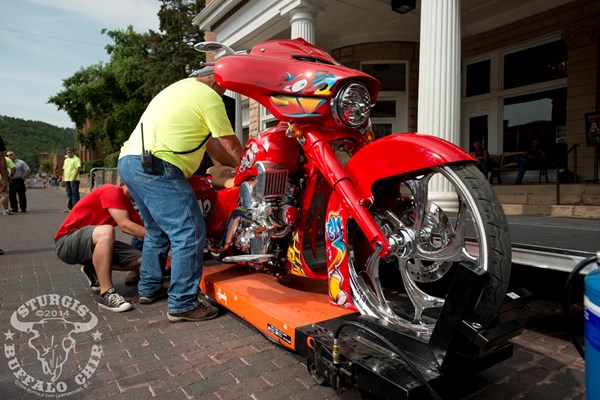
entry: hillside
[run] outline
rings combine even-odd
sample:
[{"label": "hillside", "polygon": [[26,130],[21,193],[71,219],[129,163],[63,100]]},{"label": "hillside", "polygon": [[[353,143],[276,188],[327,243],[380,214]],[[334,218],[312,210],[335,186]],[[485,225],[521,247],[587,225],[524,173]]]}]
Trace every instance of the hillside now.
[{"label": "hillside", "polygon": [[45,152],[50,154],[54,153],[63,154],[66,147],[76,146],[76,130],[69,128],[61,128],[44,122],[27,120],[5,116],[0,116],[0,134],[8,150],[14,150],[18,158],[22,159],[27,162],[32,169],[32,171],[36,171],[39,166],[39,154]]}]

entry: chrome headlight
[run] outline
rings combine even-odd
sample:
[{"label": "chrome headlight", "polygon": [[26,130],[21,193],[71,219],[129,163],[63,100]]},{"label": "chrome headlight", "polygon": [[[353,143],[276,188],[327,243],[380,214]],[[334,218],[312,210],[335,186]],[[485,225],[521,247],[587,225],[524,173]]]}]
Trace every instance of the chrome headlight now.
[{"label": "chrome headlight", "polygon": [[369,117],[371,106],[371,101],[369,93],[366,87],[361,83],[355,82],[351,82],[341,89],[336,96],[331,101],[332,114],[337,123],[342,126],[346,126],[354,128],[361,126]]}]

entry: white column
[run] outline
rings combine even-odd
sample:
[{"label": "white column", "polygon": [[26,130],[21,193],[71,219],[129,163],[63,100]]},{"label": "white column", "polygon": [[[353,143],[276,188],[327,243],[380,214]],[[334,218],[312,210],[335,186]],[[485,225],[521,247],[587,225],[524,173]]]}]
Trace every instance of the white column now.
[{"label": "white column", "polygon": [[314,44],[315,42],[315,24],[316,10],[305,7],[295,9],[290,11],[291,34],[291,39],[298,38],[302,38],[308,42]]},{"label": "white column", "polygon": [[[460,70],[461,58],[460,15],[460,0],[421,0],[419,74],[418,113],[418,132],[435,135],[458,145],[460,138]],[[443,207],[450,208],[456,207],[456,197],[448,183],[441,180],[435,179],[429,185],[430,194],[429,198]]]},{"label": "white column", "polygon": [[288,15],[290,19],[291,33],[291,39],[302,38],[310,43],[315,44],[315,22],[317,14],[325,10],[325,8],[321,2],[316,2],[309,0],[295,0],[288,4],[283,8],[281,10],[281,15]]}]

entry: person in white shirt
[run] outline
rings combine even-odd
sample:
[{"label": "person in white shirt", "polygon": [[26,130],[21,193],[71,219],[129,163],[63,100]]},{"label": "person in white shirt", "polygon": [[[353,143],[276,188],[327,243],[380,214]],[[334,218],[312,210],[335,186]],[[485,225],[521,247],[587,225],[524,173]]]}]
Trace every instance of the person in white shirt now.
[{"label": "person in white shirt", "polygon": [[26,213],[27,207],[26,188],[25,181],[30,177],[30,168],[26,162],[17,158],[15,152],[9,149],[6,154],[13,162],[15,166],[15,173],[9,185],[9,195],[10,207],[13,213],[18,212],[19,206],[22,213]]}]

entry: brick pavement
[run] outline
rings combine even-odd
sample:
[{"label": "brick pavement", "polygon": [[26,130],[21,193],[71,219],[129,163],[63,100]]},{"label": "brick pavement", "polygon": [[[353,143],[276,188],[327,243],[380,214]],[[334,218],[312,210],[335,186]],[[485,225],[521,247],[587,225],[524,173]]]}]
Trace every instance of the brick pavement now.
[{"label": "brick pavement", "polygon": [[[124,273],[114,272],[114,284],[120,292],[135,302],[135,310],[120,314],[100,310],[96,304],[96,294],[88,290],[86,281],[77,267],[66,265],[55,258],[52,237],[63,219],[66,197],[62,189],[32,189],[28,192],[29,209],[27,213],[0,218],[0,247],[7,253],[0,257],[0,322],[4,356],[0,358],[0,392],[5,399],[33,399],[41,397],[16,385],[16,375],[24,374],[49,382],[27,341],[31,333],[15,332],[10,323],[11,314],[26,307],[27,301],[41,296],[36,304],[50,299],[43,295],[58,294],[61,301],[72,298],[89,308],[89,312],[80,307],[54,307],[73,312],[66,319],[77,322],[89,317],[90,312],[98,317],[99,323],[92,331],[73,334],[76,344],[66,360],[60,378],[52,385],[36,386],[49,397],[58,397],[52,391],[55,386],[76,399],[146,399],[155,397],[169,399],[360,399],[361,395],[357,389],[336,390],[316,385],[309,376],[303,358],[276,345],[235,315],[224,310],[219,318],[199,323],[167,323],[166,304],[138,305],[136,288],[123,285]],[[521,314],[527,328],[515,341],[515,354],[513,358],[455,384],[454,395],[445,394],[443,398],[488,399],[584,399],[584,364],[561,330],[562,318],[560,304],[552,300],[531,301]],[[54,326],[50,318],[39,331],[42,339],[47,341],[65,332],[66,325]],[[33,313],[21,316],[23,321],[39,321],[42,317],[32,318]],[[101,357],[94,357],[94,346],[101,346]],[[49,312],[50,308],[41,306],[37,312]]]}]

